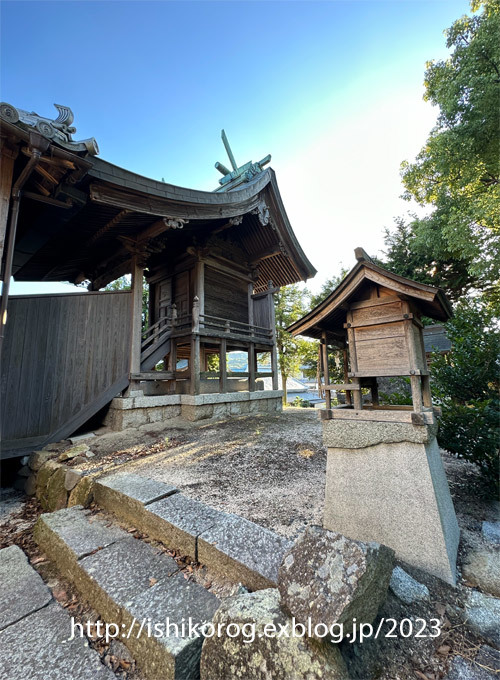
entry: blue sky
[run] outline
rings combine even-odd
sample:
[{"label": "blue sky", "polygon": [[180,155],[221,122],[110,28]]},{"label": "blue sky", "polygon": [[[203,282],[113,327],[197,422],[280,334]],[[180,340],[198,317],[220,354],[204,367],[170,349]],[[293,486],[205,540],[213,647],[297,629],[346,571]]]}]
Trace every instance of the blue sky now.
[{"label": "blue sky", "polygon": [[55,116],[54,102],[70,106],[75,113],[76,139],[95,136],[103,158],[141,174],[184,186],[208,190],[216,188],[219,176],[213,165],[216,160],[227,163],[220,139],[220,128],[225,128],[239,164],[270,154],[291,223],[307,255],[320,273],[309,286],[316,290],[323,280],[354,264],[353,249],[360,245],[375,255],[383,246],[383,230],[410,207],[400,199],[399,163],[416,155],[434,122],[436,111],[422,100],[425,61],[446,57],[444,29],[470,8],[463,0],[314,2],[283,1],[125,2],[32,2],[4,0],[1,4],[1,100],[48,117]]}]

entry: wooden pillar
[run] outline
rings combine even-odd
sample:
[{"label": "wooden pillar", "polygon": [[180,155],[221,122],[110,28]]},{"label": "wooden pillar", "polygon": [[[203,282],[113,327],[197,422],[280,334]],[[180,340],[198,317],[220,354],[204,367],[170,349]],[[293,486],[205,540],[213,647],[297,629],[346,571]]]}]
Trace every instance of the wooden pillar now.
[{"label": "wooden pillar", "polygon": [[203,260],[199,259],[196,263],[195,268],[195,296],[198,297],[199,305],[199,311],[200,315],[204,315],[205,309],[205,265]]},{"label": "wooden pillar", "polygon": [[2,259],[6,235],[10,202],[12,187],[12,182],[14,163],[18,153],[17,148],[13,148],[3,139],[1,143],[0,186],[0,260]]},{"label": "wooden pillar", "polygon": [[269,316],[271,327],[273,344],[271,350],[271,360],[272,382],[272,390],[279,390],[278,373],[278,365],[276,343],[276,324],[274,300],[273,294],[270,289],[274,287],[272,281],[269,281],[268,286],[269,291],[268,294]]},{"label": "wooden pillar", "polygon": [[[351,372],[356,373],[358,368],[357,363],[357,358],[354,334],[354,329],[350,326],[353,322],[353,316],[351,310],[347,314],[347,329],[349,348],[349,353],[351,364]],[[354,407],[357,411],[362,409],[362,394],[361,389],[355,389],[352,396],[354,403]],[[360,386],[360,378],[354,377],[352,381],[354,384]]]},{"label": "wooden pillar", "polygon": [[331,392],[328,388],[330,384],[329,375],[328,359],[327,338],[326,332],[322,331],[321,347],[322,349],[322,359],[325,393],[326,409],[331,409]]},{"label": "wooden pillar", "polygon": [[256,383],[256,358],[255,345],[254,343],[250,343],[248,351],[248,359],[249,379],[248,377],[249,385],[249,391],[251,392],[255,391]]},{"label": "wooden pillar", "polygon": [[171,345],[170,352],[168,358],[168,362],[167,371],[174,373],[174,378],[176,370],[177,362],[177,342],[175,338],[171,338]]},{"label": "wooden pillar", "polygon": [[199,394],[200,390],[200,339],[199,335],[192,335],[191,340],[190,363],[190,369],[191,381],[190,390],[192,395]]},{"label": "wooden pillar", "polygon": [[131,309],[132,322],[131,325],[131,341],[130,364],[130,373],[140,373],[141,369],[141,354],[142,332],[142,307],[143,285],[143,265],[139,260],[138,256],[134,256],[132,260]]},{"label": "wooden pillar", "polygon": [[220,346],[219,363],[219,393],[225,393],[228,391],[227,388],[227,342],[226,338],[221,338]]},{"label": "wooden pillar", "polygon": [[248,283],[248,321],[250,328],[250,335],[254,335],[254,327],[253,329],[254,321],[254,302],[252,297],[253,293],[253,287],[254,289],[253,283]]},{"label": "wooden pillar", "polygon": [[[348,354],[347,349],[343,349],[343,353],[342,351],[344,381],[346,384],[349,382],[348,363]],[[352,390],[346,390],[346,404],[351,405],[352,403]]]},{"label": "wooden pillar", "polygon": [[430,388],[430,375],[424,375],[421,377],[422,383],[422,392],[423,404],[425,407],[432,408],[432,396]]}]

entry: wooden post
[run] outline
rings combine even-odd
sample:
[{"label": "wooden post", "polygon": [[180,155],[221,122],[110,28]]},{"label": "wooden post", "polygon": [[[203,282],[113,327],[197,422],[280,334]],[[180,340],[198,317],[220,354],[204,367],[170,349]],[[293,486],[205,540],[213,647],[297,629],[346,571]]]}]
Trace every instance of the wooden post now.
[{"label": "wooden post", "polygon": [[219,365],[219,393],[225,393],[228,391],[227,388],[227,342],[226,338],[221,338],[220,346]]},{"label": "wooden post", "polygon": [[194,297],[192,312],[192,333],[198,333],[200,328],[200,311],[199,300],[197,296]]},{"label": "wooden post", "polygon": [[322,330],[322,337],[321,341],[322,353],[323,375],[324,379],[325,393],[326,409],[331,409],[331,391],[326,387],[330,385],[329,375],[328,360],[327,337],[326,332]]},{"label": "wooden post", "polygon": [[192,335],[191,340],[190,365],[191,381],[190,390],[192,395],[199,394],[200,390],[200,339],[199,335]]},{"label": "wooden post", "polygon": [[12,181],[14,162],[18,154],[17,148],[12,148],[7,144],[5,140],[2,140],[1,147],[0,191],[0,260],[2,259],[5,241],[7,226],[10,201],[12,186]]},{"label": "wooden post", "polygon": [[271,326],[272,338],[273,344],[271,350],[271,360],[272,382],[272,390],[279,390],[278,373],[278,365],[276,343],[276,324],[274,300],[271,290],[274,286],[272,281],[269,281],[268,286],[268,293],[269,315]]},{"label": "wooden post", "polygon": [[[348,354],[347,349],[343,349],[343,367],[344,381],[346,384],[349,382],[348,367]],[[351,405],[352,403],[352,391],[346,389],[346,404]]]},{"label": "wooden post", "polygon": [[254,334],[254,302],[252,297],[253,293],[253,283],[248,283],[248,321],[250,328],[250,335],[253,336]]},{"label": "wooden post", "polygon": [[[356,373],[358,367],[357,364],[357,356],[356,352],[354,330],[351,326],[353,319],[352,311],[347,312],[347,328],[349,348],[349,353],[351,364],[351,372]],[[354,403],[354,407],[357,411],[362,409],[362,394],[361,389],[353,390],[352,396]],[[361,384],[359,378],[354,377],[352,382],[357,385]]]},{"label": "wooden post", "polygon": [[248,351],[248,357],[249,379],[248,377],[249,385],[249,391],[251,392],[255,391],[256,373],[256,360],[255,345],[254,343],[250,343]]},{"label": "wooden post", "polygon": [[141,369],[141,354],[142,332],[142,307],[143,285],[143,266],[139,262],[138,256],[133,256],[132,261],[131,306],[131,314],[132,318],[131,329],[130,373],[140,373]]},{"label": "wooden post", "polygon": [[195,268],[195,295],[198,299],[199,303],[199,314],[204,316],[205,306],[205,269],[203,260],[199,259],[196,263]]}]

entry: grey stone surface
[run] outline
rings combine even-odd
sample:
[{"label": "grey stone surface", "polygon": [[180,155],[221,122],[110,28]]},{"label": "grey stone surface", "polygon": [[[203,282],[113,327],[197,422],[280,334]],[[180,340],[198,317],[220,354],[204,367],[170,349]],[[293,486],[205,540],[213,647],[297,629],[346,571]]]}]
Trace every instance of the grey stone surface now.
[{"label": "grey stone surface", "polygon": [[402,601],[406,604],[410,604],[418,600],[430,600],[430,593],[426,585],[420,583],[412,577],[400,567],[396,566],[393,570],[389,585],[392,592]]},{"label": "grey stone surface", "polygon": [[53,603],[8,627],[0,635],[0,677],[11,680],[115,680],[115,675],[101,663],[98,654],[88,647],[88,643],[79,637],[68,639],[71,635],[70,617],[59,605]]},{"label": "grey stone surface", "polygon": [[[291,631],[291,621],[280,608],[279,593],[274,588],[249,594],[244,594],[224,600],[214,618],[215,627],[222,625],[224,631],[229,624],[236,624],[242,627],[246,625],[247,637],[250,632],[250,626],[255,627],[255,638],[253,642],[246,642],[249,638],[242,635],[232,638],[226,635],[207,637],[203,645],[201,664],[201,680],[218,680],[234,678],[257,680],[333,680],[348,679],[347,671],[339,650],[335,645],[300,637],[277,635],[282,626],[288,625]],[[265,635],[265,631],[269,633],[271,624],[275,626],[276,633],[273,637]]]},{"label": "grey stone surface", "polygon": [[484,663],[476,657],[476,663],[457,655],[458,656],[454,656],[450,664],[448,673],[446,676],[445,680],[494,680],[499,676],[494,671],[484,667]]},{"label": "grey stone surface", "polygon": [[[144,505],[147,505],[177,492],[177,490],[174,486],[170,485],[138,475],[123,472],[119,472],[109,476],[100,478],[96,483],[97,487],[104,487],[121,495],[126,496]],[[99,488],[99,498],[103,493]]]},{"label": "grey stone surface", "polygon": [[[187,625],[183,636],[182,623],[191,621],[200,624],[211,621],[219,603],[218,598],[200,585],[185,580],[181,573],[158,583],[148,590],[138,594],[131,603],[127,605],[123,620],[126,626],[130,626],[134,618],[138,621],[151,620],[153,627],[155,623],[164,624],[167,620],[171,624],[177,624],[178,629],[171,625],[169,633],[155,639],[145,633],[139,637],[132,635],[127,643],[147,675],[152,678],[192,678],[197,677],[203,637],[190,636]],[[136,623],[134,631],[139,627]]]},{"label": "grey stone surface", "polygon": [[226,515],[200,502],[178,493],[169,497],[148,505],[140,520],[140,528],[154,538],[161,541],[167,545],[194,559],[198,559],[197,546],[197,537],[215,524],[221,523]]},{"label": "grey stone surface", "polygon": [[[45,491],[39,496],[42,507],[46,510],[52,512],[66,507],[68,498],[68,492],[65,487],[66,468],[65,466],[56,464],[57,467],[48,481]],[[47,465],[51,465],[50,461]]]},{"label": "grey stone surface", "polygon": [[63,462],[71,459],[77,456],[81,455],[85,455],[89,448],[88,444],[81,444],[68,449],[59,455],[58,461]]},{"label": "grey stone surface", "polygon": [[68,468],[66,472],[65,477],[64,486],[67,491],[71,491],[79,482],[82,478],[82,473],[77,470],[72,469]]},{"label": "grey stone surface", "polygon": [[32,473],[26,480],[24,487],[24,491],[27,495],[31,496],[35,495],[36,491],[36,475]]},{"label": "grey stone surface", "polygon": [[[362,541],[375,541],[393,548],[398,559],[432,574],[453,585],[456,581],[456,560],[459,538],[459,529],[436,439],[434,438],[427,444],[411,442],[387,443],[359,448],[328,448],[324,518],[323,525],[328,529]],[[340,421],[330,421],[333,425]]]},{"label": "grey stone surface", "polygon": [[288,614],[306,625],[310,619],[313,625],[322,624],[329,626],[338,623],[344,624],[344,633],[352,632],[352,621],[355,617],[360,622],[371,624],[385,599],[392,571],[394,554],[392,550],[376,543],[364,543],[352,540],[340,534],[325,530],[317,526],[309,526],[286,554],[279,569],[278,586],[281,597],[281,605]]},{"label": "grey stone surface", "polygon": [[488,549],[478,550],[468,555],[466,560],[462,568],[462,573],[465,579],[474,586],[480,587],[482,591],[490,594],[496,597],[500,597],[500,550],[494,549]]},{"label": "grey stone surface", "polygon": [[479,664],[483,665],[488,670],[496,671],[497,675],[500,671],[500,651],[493,648],[487,645],[483,645],[480,649],[476,656],[475,661]]},{"label": "grey stone surface", "polygon": [[290,541],[273,532],[236,515],[228,514],[222,514],[220,520],[210,528],[201,534],[198,539],[198,559],[201,563],[213,568],[232,580],[240,582],[252,589],[262,589],[277,585],[279,565],[285,553],[291,546]]},{"label": "grey stone surface", "polygon": [[476,591],[470,591],[466,600],[465,619],[468,625],[478,633],[490,644],[500,650],[500,599],[488,596]]},{"label": "grey stone surface", "polygon": [[72,507],[78,505],[87,508],[91,503],[93,499],[94,484],[94,480],[92,476],[86,476],[81,479],[75,487],[71,490],[69,494],[67,506]]},{"label": "grey stone surface", "polygon": [[79,506],[76,506],[48,514],[41,514],[35,526],[35,538],[42,548],[50,555],[50,551],[57,556],[57,546],[64,547],[70,551],[76,560],[104,547],[129,536],[126,532],[119,528],[112,526],[108,527],[102,518],[90,516],[88,512]]},{"label": "grey stone surface", "polygon": [[0,550],[0,582],[2,586],[0,597],[0,630],[14,623],[48,604],[53,597],[37,572],[29,565],[27,557],[18,546],[14,545]]},{"label": "grey stone surface", "polygon": [[497,545],[500,545],[500,522],[493,522],[483,521],[482,526],[482,534],[484,539],[490,543]]},{"label": "grey stone surface", "polygon": [[[152,587],[155,583],[167,578],[178,571],[178,566],[174,559],[149,545],[130,536],[80,560],[79,566],[92,581],[92,593],[91,598],[94,604],[98,603],[98,610],[110,621],[115,620],[119,613],[119,608],[124,606],[139,593]],[[112,607],[107,606],[101,599],[99,589],[113,603]]]},{"label": "grey stone surface", "polygon": [[37,471],[49,460],[57,456],[57,452],[44,450],[34,451],[30,456],[28,464],[32,470]]},{"label": "grey stone surface", "polygon": [[437,425],[415,426],[411,424],[387,422],[367,421],[361,421],[323,420],[322,424],[323,430],[323,441],[326,447],[358,449],[380,444],[408,442],[427,444],[435,437],[437,430]]}]

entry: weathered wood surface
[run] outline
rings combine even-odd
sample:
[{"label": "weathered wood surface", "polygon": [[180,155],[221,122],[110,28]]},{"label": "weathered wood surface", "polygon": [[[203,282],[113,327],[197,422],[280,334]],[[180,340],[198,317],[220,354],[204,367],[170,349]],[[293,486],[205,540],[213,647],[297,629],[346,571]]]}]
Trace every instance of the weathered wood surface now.
[{"label": "weathered wood surface", "polygon": [[128,381],[131,331],[130,292],[112,292],[33,296],[13,296],[9,302],[9,314],[1,360],[0,402],[2,457],[11,457],[44,443],[69,436],[123,389],[127,386]]},{"label": "weathered wood surface", "polygon": [[[205,314],[241,322],[248,323],[249,316],[248,311],[248,284],[233,277],[227,276],[216,270],[211,267],[205,267]],[[255,317],[255,323],[260,325]]]}]

